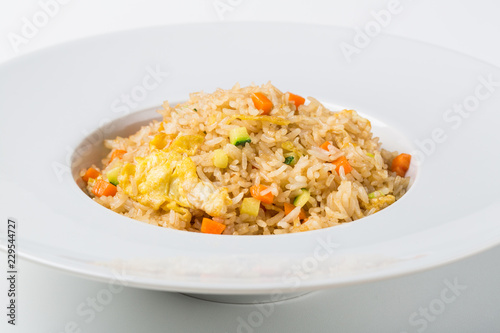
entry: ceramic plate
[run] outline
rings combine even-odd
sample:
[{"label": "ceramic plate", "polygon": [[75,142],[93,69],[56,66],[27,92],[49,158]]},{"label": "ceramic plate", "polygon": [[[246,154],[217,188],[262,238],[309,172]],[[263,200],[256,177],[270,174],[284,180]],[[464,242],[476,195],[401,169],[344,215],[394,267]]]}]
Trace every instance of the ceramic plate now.
[{"label": "ceramic plate", "polygon": [[[81,40],[23,56],[0,66],[0,187],[1,247],[5,251],[7,218],[14,218],[18,222],[17,240],[19,256],[84,276],[107,281],[118,280],[133,287],[207,294],[251,294],[300,292],[393,277],[441,265],[496,245],[500,240],[498,217],[500,178],[496,175],[500,159],[496,145],[500,140],[500,70],[483,62],[434,46],[389,36],[374,36],[369,44],[346,57],[346,44],[356,46],[352,30],[310,25],[241,23],[169,26],[124,32]],[[317,98],[328,105],[356,109],[371,120],[375,135],[380,136],[385,148],[408,152],[414,156],[410,173],[412,185],[408,193],[392,206],[369,217],[337,227],[316,231],[276,236],[221,236],[191,233],[156,227],[121,216],[95,203],[82,192],[75,181],[80,167],[96,162],[103,154],[102,139],[133,132],[141,124],[157,116],[154,111],[165,99],[174,103],[187,100],[190,92],[230,88],[237,82],[243,85],[268,81],[283,90]]]}]

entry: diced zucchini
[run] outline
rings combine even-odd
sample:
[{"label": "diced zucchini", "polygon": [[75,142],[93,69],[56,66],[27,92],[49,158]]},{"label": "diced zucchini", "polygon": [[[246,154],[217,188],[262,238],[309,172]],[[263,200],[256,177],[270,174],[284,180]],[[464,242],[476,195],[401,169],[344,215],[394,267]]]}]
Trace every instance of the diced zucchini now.
[{"label": "diced zucchini", "polygon": [[303,192],[295,198],[293,204],[297,207],[302,207],[308,202],[310,197],[310,191],[304,188],[300,190]]},{"label": "diced zucchini", "polygon": [[261,201],[254,198],[244,198],[241,205],[240,209],[240,213],[242,214],[246,214],[252,216],[257,216],[259,212],[260,206]]},{"label": "diced zucchini", "polygon": [[372,192],[368,194],[368,198],[371,199],[372,199],[385,196],[386,195],[390,192],[387,188],[382,188],[381,190]]},{"label": "diced zucchini", "polygon": [[121,169],[121,165],[119,166],[114,168],[107,172],[107,178],[110,183],[116,186],[117,185],[119,184],[118,177],[120,175]]},{"label": "diced zucchini", "polygon": [[292,142],[288,141],[281,143],[282,150],[283,149],[288,152],[283,153],[285,158],[293,155],[293,159],[289,165],[293,166],[294,165],[295,165],[303,154],[298,150]]},{"label": "diced zucchini", "polygon": [[285,160],[285,162],[283,163],[290,165],[290,166],[294,166],[298,161],[300,157],[294,152],[288,152],[284,154]]},{"label": "diced zucchini", "polygon": [[290,165],[294,162],[295,158],[293,155],[292,155],[285,157],[284,163],[288,165]]},{"label": "diced zucchini", "polygon": [[230,131],[229,136],[230,134],[230,143],[236,146],[241,145],[245,145],[245,143],[250,142],[251,142],[251,139],[245,127],[237,127],[239,128],[234,128]]},{"label": "diced zucchini", "polygon": [[213,153],[213,162],[215,167],[220,168],[226,168],[228,165],[228,156],[226,152],[222,149],[216,149]]}]

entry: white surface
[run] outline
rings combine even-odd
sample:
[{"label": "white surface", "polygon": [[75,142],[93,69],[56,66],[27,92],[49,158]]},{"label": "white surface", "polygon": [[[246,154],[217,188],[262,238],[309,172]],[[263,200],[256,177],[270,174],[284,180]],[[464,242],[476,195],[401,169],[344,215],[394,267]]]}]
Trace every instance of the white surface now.
[{"label": "white surface", "polygon": [[[10,163],[0,164],[0,201],[8,207],[0,210],[1,218],[14,217],[23,225],[18,237],[20,254],[27,258],[106,281],[117,276],[131,286],[170,291],[218,294],[257,294],[316,290],[391,277],[440,265],[500,243],[500,231],[495,216],[499,196],[500,178],[478,183],[473,177],[461,177],[470,172],[470,164],[463,162],[465,150],[469,160],[482,161],[482,173],[494,174],[500,162],[499,155],[490,154],[489,144],[500,141],[498,130],[500,98],[486,78],[500,76],[498,69],[462,55],[427,44],[386,36],[378,36],[378,44],[356,61],[347,65],[342,53],[332,51],[332,45],[341,44],[350,34],[343,28],[284,23],[206,23],[202,24],[152,28],[89,39],[31,54],[0,68],[0,89],[5,95],[0,101],[0,110],[16,110],[7,114],[8,121],[0,124],[0,151]],[[136,113],[150,105],[161,105],[163,100],[180,101],[194,90],[212,91],[218,86],[231,87],[237,79],[242,84],[272,80],[276,86],[331,103],[339,103],[368,114],[373,121],[373,131],[387,149],[411,153],[413,162],[407,173],[413,183],[405,196],[389,208],[358,221],[323,230],[275,236],[233,237],[181,232],[134,221],[96,205],[75,185],[75,179],[83,186],[78,172],[106,156],[101,139],[128,136],[139,128],[136,123],[158,117],[154,109]],[[131,75],[125,68],[145,68],[150,82],[160,81],[155,89],[142,88],[146,96],[126,118],[109,110],[109,100]],[[440,119],[443,108],[463,99],[463,81],[467,82],[466,100],[477,101],[477,110],[447,122]],[[303,47],[291,54],[286,47],[301,35]],[[89,136],[103,118],[109,118],[110,125]],[[258,44],[272,56],[253,51],[246,46]],[[31,174],[33,159],[41,166],[34,179]],[[17,154],[35,142],[31,154]],[[161,73],[170,70],[168,77],[151,74],[153,70]],[[297,72],[292,76],[281,68],[293,68]],[[74,148],[73,163],[65,160]],[[29,198],[30,210],[19,198]],[[26,117],[37,120],[30,124],[22,123]],[[11,124],[21,124],[24,134],[18,137],[19,127]],[[226,57],[233,52],[242,52],[238,57]],[[300,267],[299,273],[289,272],[292,267]],[[309,54],[313,47],[319,56]],[[154,55],[143,52],[154,48]],[[20,94],[31,98],[20,101]],[[254,62],[259,66],[240,66]],[[440,130],[442,135],[429,134]],[[6,240],[0,237],[3,249]],[[452,170],[442,168],[454,165]]]},{"label": "white surface", "polygon": [[[439,299],[446,287],[444,280],[452,281],[456,279],[467,288],[456,300],[445,306],[442,314],[430,319],[426,332],[465,332],[470,331],[493,332],[499,321],[494,310],[499,306],[496,282],[500,276],[494,262],[500,250],[495,249],[447,267],[395,280],[339,289],[280,304],[256,331],[304,331],[316,325],[318,331],[325,327],[337,327],[339,331],[354,332],[373,331],[416,332],[423,324],[412,326],[408,321],[413,312],[430,305],[439,306]],[[172,295],[132,289],[126,289],[115,297],[95,319],[88,324],[75,312],[80,303],[96,294],[107,285],[78,279],[25,262],[21,266],[19,290],[20,298],[19,326],[12,330],[21,332],[48,331],[62,332],[66,324],[73,320],[79,323],[83,332],[135,331],[139,328],[151,331],[238,331],[238,317],[247,318],[256,309],[252,307],[216,305]],[[495,42],[500,24],[494,15],[499,11],[494,1],[474,1],[466,4],[447,1],[438,3],[409,1],[404,3],[407,9],[393,19],[386,31],[450,47],[498,65],[500,52]],[[71,2],[25,47],[26,51],[62,41],[106,31],[154,24],[218,20],[210,0],[196,4],[149,6],[142,1],[131,8],[124,2],[110,1],[105,4],[88,2],[83,3]],[[347,5],[318,3],[306,5],[301,2],[288,1],[287,12],[281,12],[276,4],[243,1],[225,18],[235,20],[269,20],[310,22],[362,26],[370,20],[370,11],[385,7],[386,2],[370,2],[352,1]],[[35,2],[14,4],[4,2],[0,12],[1,35],[18,31],[21,17],[33,15],[39,8]],[[5,60],[15,55],[4,37],[0,56]],[[312,323],[300,318],[319,308],[321,310]]]}]

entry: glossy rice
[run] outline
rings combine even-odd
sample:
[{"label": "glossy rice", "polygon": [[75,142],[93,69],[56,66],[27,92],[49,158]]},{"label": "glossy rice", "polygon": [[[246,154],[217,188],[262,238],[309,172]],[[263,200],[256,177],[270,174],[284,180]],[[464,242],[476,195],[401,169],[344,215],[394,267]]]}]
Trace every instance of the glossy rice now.
[{"label": "glossy rice", "polygon": [[[194,161],[197,179],[218,189],[225,189],[229,198],[219,216],[213,216],[201,209],[179,204],[177,209],[170,209],[163,205],[158,209],[145,200],[135,200],[131,193],[138,190],[133,178],[121,177],[129,186],[126,192],[119,182],[115,196],[95,197],[91,192],[91,181],[85,190],[98,203],[120,214],[154,225],[199,233],[203,217],[211,218],[226,225],[223,235],[271,235],[327,228],[362,218],[383,209],[405,194],[409,184],[409,178],[400,177],[388,169],[397,153],[383,150],[378,138],[372,135],[370,122],[352,110],[330,111],[313,97],[307,97],[306,103],[297,108],[289,99],[289,94],[282,92],[269,83],[261,86],[241,87],[237,85],[228,90],[220,89],[211,94],[202,92],[192,93],[188,101],[172,108],[166,101],[158,112],[164,117],[162,122],[154,121],[129,137],[106,140],[104,145],[111,150],[100,166],[96,166],[105,179],[107,174],[117,163],[135,165],[157,148],[150,143],[159,134],[168,141],[166,147],[179,136],[194,135],[204,138],[193,154],[184,153],[182,158]],[[250,186],[260,184],[266,185],[274,198],[272,204],[261,203],[257,217],[240,213],[243,198],[251,197]],[[284,203],[291,203],[304,187],[312,194],[303,209],[307,217],[300,220],[298,208],[285,216]],[[266,121],[259,117],[263,112],[256,108],[251,96],[256,92],[261,92],[272,102],[273,108]],[[246,127],[252,141],[239,147],[231,143],[229,137],[230,130],[237,127]],[[214,155],[215,149],[222,149],[228,157],[229,163],[226,168],[214,167]],[[336,171],[335,160],[344,155],[353,170],[346,174],[343,167]],[[126,150],[125,154],[109,163],[112,150]],[[291,146],[296,160],[290,165],[285,163],[285,157],[291,155]],[[319,147],[326,141],[332,142],[328,151]]]}]

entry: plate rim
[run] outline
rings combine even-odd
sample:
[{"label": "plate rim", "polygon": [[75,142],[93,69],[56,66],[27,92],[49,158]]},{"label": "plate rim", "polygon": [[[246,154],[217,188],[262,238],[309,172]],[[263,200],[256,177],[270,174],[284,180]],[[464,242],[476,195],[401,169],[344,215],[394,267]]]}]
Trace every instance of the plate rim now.
[{"label": "plate rim", "polygon": [[[0,70],[6,67],[12,66],[13,63],[25,61],[30,58],[36,57],[40,53],[46,53],[57,52],[57,48],[62,48],[99,38],[109,38],[115,35],[121,34],[125,35],[132,31],[136,32],[183,26],[187,26],[191,27],[196,26],[200,27],[210,25],[219,25],[230,26],[234,25],[245,26],[251,26],[255,24],[287,25],[300,26],[307,26],[331,29],[352,30],[348,28],[322,24],[291,23],[281,22],[214,22],[210,23],[190,23],[170,25],[163,25],[123,30],[115,32],[84,37],[71,41],[53,45],[25,53],[15,58],[0,63]],[[406,270],[398,273],[383,271],[379,274],[369,273],[367,277],[356,279],[352,281],[336,282],[331,285],[315,287],[309,286],[305,283],[296,290],[306,290],[328,288],[374,281],[411,274],[418,272],[424,271],[448,264],[470,257],[487,250],[499,244],[500,239],[496,239],[475,250],[470,250],[447,259],[444,258],[437,262],[420,267],[418,266],[411,270]],[[100,280],[109,280],[109,277],[100,277],[95,274],[83,272],[77,269],[72,269],[62,264],[51,263],[41,258],[25,253],[21,249],[17,252],[21,257],[40,264],[58,269],[88,278]],[[497,69],[497,67],[487,62],[468,55],[463,53],[430,43],[384,33],[382,34],[388,37],[408,41],[420,44],[424,44],[434,48],[438,48],[464,57]],[[172,290],[172,288],[158,285],[156,289],[151,285],[142,285],[133,281],[127,281],[131,286],[149,289]],[[216,294],[225,293],[232,294],[237,293],[254,294],[255,290],[250,289],[242,290],[231,290],[218,290]],[[180,287],[174,291],[205,293],[198,289],[185,289]],[[0,249],[5,252],[6,250],[4,244],[0,243]],[[207,293],[212,293],[211,290],[206,290]]]}]

